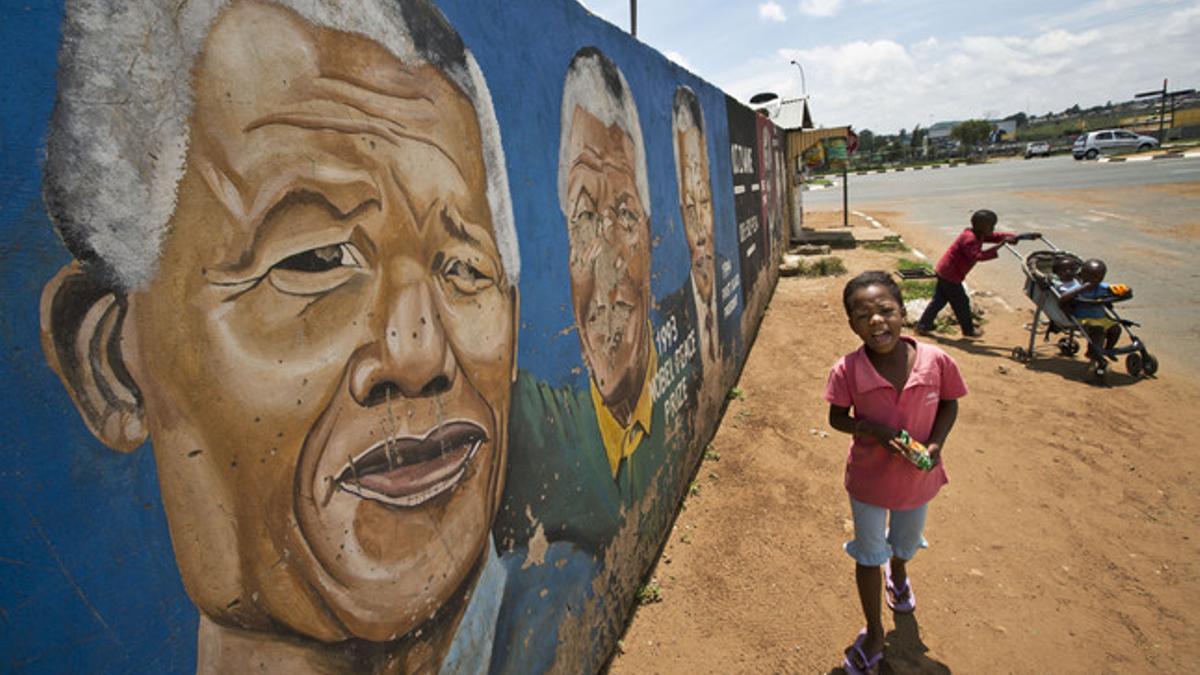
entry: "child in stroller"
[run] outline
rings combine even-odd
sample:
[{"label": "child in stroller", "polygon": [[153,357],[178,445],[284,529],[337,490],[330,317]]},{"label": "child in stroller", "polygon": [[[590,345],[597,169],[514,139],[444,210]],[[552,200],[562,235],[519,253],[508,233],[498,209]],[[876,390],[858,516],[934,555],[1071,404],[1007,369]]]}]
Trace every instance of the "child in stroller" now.
[{"label": "child in stroller", "polygon": [[[1018,347],[1013,349],[1013,357],[1028,364],[1032,359],[1041,316],[1045,317],[1045,340],[1053,333],[1065,332],[1058,342],[1059,352],[1070,357],[1080,349],[1076,333],[1083,335],[1088,345],[1089,374],[1104,379],[1109,362],[1124,354],[1127,373],[1136,378],[1155,375],[1159,363],[1148,351],[1145,345],[1131,330],[1137,323],[1121,318],[1113,308],[1114,304],[1132,299],[1132,291],[1126,285],[1102,283],[1107,270],[1101,260],[1082,261],[1078,256],[1058,248],[1043,238],[1043,243],[1050,248],[1021,256],[1014,242],[1005,246],[1022,262],[1026,278],[1025,293],[1037,306],[1031,325],[1028,348]],[[1117,347],[1122,331],[1129,336],[1129,344]]]},{"label": "child in stroller", "polygon": [[[1103,367],[1102,356],[1114,362],[1117,358],[1112,352],[1121,334],[1120,322],[1107,314],[1102,302],[1127,294],[1122,286],[1103,283],[1107,270],[1105,263],[1098,259],[1089,259],[1082,265],[1077,278],[1063,279],[1058,287],[1059,301],[1084,328],[1089,342],[1087,353],[1088,358]],[[1102,353],[1093,346],[1103,344]],[[1064,263],[1063,271],[1069,274]],[[1088,301],[1078,303],[1076,299]]]}]

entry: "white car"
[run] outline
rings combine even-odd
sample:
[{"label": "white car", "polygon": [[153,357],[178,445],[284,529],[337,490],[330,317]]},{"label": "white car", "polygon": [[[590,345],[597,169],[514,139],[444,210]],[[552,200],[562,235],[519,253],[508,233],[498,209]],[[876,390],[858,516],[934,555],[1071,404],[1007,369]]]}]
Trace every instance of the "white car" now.
[{"label": "white car", "polygon": [[1028,159],[1035,156],[1049,157],[1051,149],[1050,143],[1042,141],[1040,142],[1028,142],[1025,149],[1025,158]]},{"label": "white car", "polygon": [[1107,154],[1122,151],[1136,151],[1141,152],[1158,147],[1159,143],[1154,137],[1136,134],[1125,130],[1111,129],[1086,132],[1076,139],[1073,146],[1073,155],[1076,160],[1087,159],[1094,159],[1103,153]]}]

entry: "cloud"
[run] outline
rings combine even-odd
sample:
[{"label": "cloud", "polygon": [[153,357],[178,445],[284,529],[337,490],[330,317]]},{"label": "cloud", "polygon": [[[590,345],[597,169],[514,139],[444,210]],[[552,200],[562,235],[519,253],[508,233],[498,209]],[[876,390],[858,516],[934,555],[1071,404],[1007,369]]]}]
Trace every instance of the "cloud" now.
[{"label": "cloud", "polygon": [[1162,29],[1166,35],[1175,36],[1180,36],[1195,32],[1200,25],[1200,4],[1172,13],[1168,19],[1164,22]]},{"label": "cloud", "polygon": [[841,8],[844,0],[800,0],[799,9],[801,13],[816,17],[831,17],[837,14]]},{"label": "cloud", "polygon": [[758,6],[759,18],[779,22],[785,22],[787,17],[782,6],[773,1],[769,1]]},{"label": "cloud", "polygon": [[[1055,15],[1041,18],[1042,30],[1024,35],[971,34],[953,39],[930,37],[907,44],[890,39],[862,40],[777,51],[772,58],[750,61],[718,84],[743,101],[758,91],[771,90],[786,98],[800,94],[800,75],[778,64],[794,59],[802,64],[807,78],[807,89],[818,124],[829,126],[848,124],[888,134],[917,124],[926,127],[935,122],[987,116],[1003,117],[1019,111],[1036,114],[1062,110],[1076,104],[1086,107],[1131,98],[1135,92],[1155,87],[1167,74],[1179,86],[1192,86],[1200,77],[1200,60],[1191,58],[1195,51],[1192,41],[1200,29],[1200,7],[1166,3],[1154,5],[1160,11],[1129,14],[1127,10],[1072,24]],[[1147,48],[1147,36],[1154,36],[1154,48]]]},{"label": "cloud", "polygon": [[676,51],[667,51],[664,55],[670,60],[690,71],[693,70],[692,66],[680,52]]}]

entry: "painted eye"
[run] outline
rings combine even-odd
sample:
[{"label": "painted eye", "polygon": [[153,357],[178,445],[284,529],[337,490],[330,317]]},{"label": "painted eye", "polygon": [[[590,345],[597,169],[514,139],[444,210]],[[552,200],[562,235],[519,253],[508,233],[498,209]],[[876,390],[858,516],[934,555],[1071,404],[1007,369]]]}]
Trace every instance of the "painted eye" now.
[{"label": "painted eye", "polygon": [[443,268],[442,276],[459,291],[465,294],[475,294],[494,286],[494,280],[480,269],[461,259],[450,259]]},{"label": "painted eye", "polygon": [[620,206],[617,213],[620,226],[627,232],[632,231],[639,221],[639,214],[633,210],[624,206]]},{"label": "painted eye", "polygon": [[598,214],[594,210],[588,209],[583,209],[578,212],[572,217],[571,222],[572,230],[579,236],[589,237],[594,236],[597,231]]},{"label": "painted eye", "polygon": [[356,254],[357,252],[351,243],[341,243],[312,249],[287,257],[275,265],[273,269],[287,270],[301,272],[319,273],[345,266],[352,267],[361,267],[361,259]]},{"label": "painted eye", "polygon": [[353,244],[346,242],[306,250],[284,258],[273,266],[266,276],[275,289],[288,294],[305,296],[321,294],[333,290],[350,279],[352,275],[363,267],[364,257]]}]

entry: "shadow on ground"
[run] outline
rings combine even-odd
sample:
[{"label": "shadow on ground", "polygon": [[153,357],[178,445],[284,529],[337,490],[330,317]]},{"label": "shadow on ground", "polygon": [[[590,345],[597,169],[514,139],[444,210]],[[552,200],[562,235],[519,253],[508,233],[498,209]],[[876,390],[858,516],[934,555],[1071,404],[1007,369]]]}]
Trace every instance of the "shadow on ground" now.
[{"label": "shadow on ground", "polygon": [[1056,347],[1050,346],[1043,350],[1037,350],[1032,361],[1024,363],[1013,357],[1013,345],[995,345],[986,343],[987,337],[975,339],[936,334],[931,334],[923,339],[935,342],[940,346],[947,347],[974,355],[1004,359],[1010,363],[1012,367],[1025,367],[1032,371],[1059,375],[1064,379],[1095,386],[1122,387],[1133,385],[1145,378],[1134,378],[1126,372],[1123,359],[1110,363],[1107,373],[1102,380],[1090,372],[1087,361],[1081,358],[1075,358],[1059,354]]},{"label": "shadow on ground", "polygon": [[[879,671],[881,675],[948,675],[952,672],[949,667],[927,655],[929,648],[921,641],[919,625],[914,614],[894,614],[895,628],[885,635],[885,656]],[[847,671],[840,666],[829,671],[827,675],[847,675]]]}]

